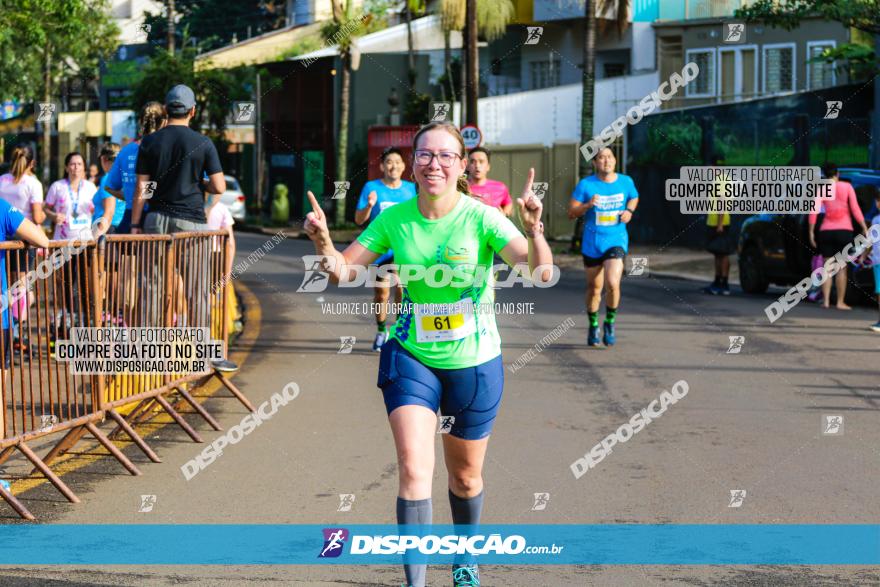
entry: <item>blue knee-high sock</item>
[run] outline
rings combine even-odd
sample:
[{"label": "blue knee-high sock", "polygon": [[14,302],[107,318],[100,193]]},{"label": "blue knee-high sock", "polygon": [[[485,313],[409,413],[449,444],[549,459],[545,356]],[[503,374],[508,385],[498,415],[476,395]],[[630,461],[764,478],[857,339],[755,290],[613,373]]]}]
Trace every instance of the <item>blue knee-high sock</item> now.
[{"label": "blue knee-high sock", "polygon": [[[454,525],[478,525],[480,520],[484,496],[483,490],[476,496],[469,498],[461,498],[449,490],[449,498]],[[475,564],[473,558],[459,558],[457,557],[453,568],[460,566]]]},{"label": "blue knee-high sock", "polygon": [[[408,500],[398,497],[397,500],[397,516],[398,524],[403,525],[430,525],[432,520],[432,502],[431,498],[420,500]],[[425,587],[427,565],[423,564],[404,564],[407,586],[418,587]]]}]

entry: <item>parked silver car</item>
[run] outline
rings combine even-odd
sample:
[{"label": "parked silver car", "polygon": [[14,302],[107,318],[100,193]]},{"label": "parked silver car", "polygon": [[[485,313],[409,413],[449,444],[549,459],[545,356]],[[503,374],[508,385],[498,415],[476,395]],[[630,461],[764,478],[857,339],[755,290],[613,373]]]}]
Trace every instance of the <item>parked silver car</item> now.
[{"label": "parked silver car", "polygon": [[229,209],[233,219],[243,221],[246,216],[245,196],[242,191],[239,182],[233,176],[225,175],[226,185],[227,189],[221,196],[221,202]]}]

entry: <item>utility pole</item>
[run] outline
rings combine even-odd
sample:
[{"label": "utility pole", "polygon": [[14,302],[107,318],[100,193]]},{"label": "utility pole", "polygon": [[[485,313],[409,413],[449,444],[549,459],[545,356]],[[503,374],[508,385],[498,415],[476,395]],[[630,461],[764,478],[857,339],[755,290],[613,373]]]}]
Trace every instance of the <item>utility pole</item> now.
[{"label": "utility pole", "polygon": [[173,55],[175,48],[175,22],[174,18],[175,8],[175,4],[174,0],[167,0],[167,50]]},{"label": "utility pole", "polygon": [[466,36],[465,43],[467,47],[467,57],[466,70],[467,74],[466,113],[466,120],[468,124],[477,125],[477,105],[479,86],[479,72],[478,68],[479,60],[477,41],[477,23],[476,0],[466,0]]},{"label": "utility pole", "polygon": [[262,164],[263,160],[262,149],[262,142],[261,99],[261,78],[259,72],[256,74],[255,93],[255,116],[254,135],[255,139],[254,160],[255,195],[256,197],[259,214],[261,218],[264,209],[262,188],[263,186],[262,173]]}]

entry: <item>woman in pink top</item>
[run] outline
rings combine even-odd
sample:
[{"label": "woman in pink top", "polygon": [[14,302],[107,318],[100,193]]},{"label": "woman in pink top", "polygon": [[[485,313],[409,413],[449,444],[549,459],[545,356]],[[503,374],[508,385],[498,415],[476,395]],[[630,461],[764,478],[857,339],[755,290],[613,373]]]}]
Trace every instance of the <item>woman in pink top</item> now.
[{"label": "woman in pink top", "polygon": [[[825,213],[817,239],[815,234],[818,212],[809,214],[809,241],[813,249],[818,248],[819,254],[826,259],[832,258],[846,247],[854,239],[852,217],[859,223],[863,234],[867,235],[867,227],[851,184],[839,181],[837,166],[828,162],[823,169],[826,178],[834,181],[834,199],[823,201]],[[835,278],[837,293],[836,308],[844,310],[852,309],[844,303],[847,284],[847,267],[843,266]],[[831,280],[827,279],[822,285],[823,307],[830,308]]]},{"label": "woman in pink top", "polygon": [[10,173],[0,176],[0,197],[18,210],[29,220],[39,226],[45,219],[45,214],[43,210],[43,192],[42,185],[32,172],[35,167],[35,159],[33,151],[29,146],[21,146],[13,149]]},{"label": "woman in pink top", "polygon": [[502,182],[488,179],[487,175],[491,168],[488,150],[482,147],[476,147],[468,153],[468,181],[470,194],[489,206],[499,209],[506,216],[511,216],[513,209],[513,202],[506,185]]}]

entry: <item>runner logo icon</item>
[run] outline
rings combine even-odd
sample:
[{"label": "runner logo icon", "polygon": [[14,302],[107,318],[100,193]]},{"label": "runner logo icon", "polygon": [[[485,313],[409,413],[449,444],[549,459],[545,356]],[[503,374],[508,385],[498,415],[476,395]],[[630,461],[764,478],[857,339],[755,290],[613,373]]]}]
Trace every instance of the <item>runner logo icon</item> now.
[{"label": "runner logo icon", "polygon": [[826,114],[824,115],[824,119],[837,119],[840,113],[843,102],[841,101],[826,101]]},{"label": "runner logo icon", "polygon": [[530,511],[540,511],[545,510],[550,498],[549,493],[534,493],[534,503]]},{"label": "runner logo icon", "polygon": [[355,494],[339,494],[340,499],[340,503],[337,510],[339,512],[346,512],[351,511],[355,498]]},{"label": "runner logo icon", "polygon": [[442,416],[439,421],[438,429],[438,433],[445,434],[450,432],[454,424],[455,420],[455,416]]},{"label": "runner logo icon", "polygon": [[350,354],[352,351],[356,342],[356,337],[350,336],[341,336],[340,339],[340,347],[336,354]]},{"label": "runner logo icon", "polygon": [[527,38],[524,44],[529,45],[533,45],[538,43],[542,35],[543,31],[543,27],[527,27]]},{"label": "runner logo icon", "polygon": [[532,186],[532,191],[535,196],[540,200],[544,199],[547,193],[549,186],[549,182],[534,182]]},{"label": "runner logo icon", "polygon": [[737,508],[741,507],[743,503],[746,496],[746,490],[730,490],[730,499],[728,507],[733,508]]},{"label": "runner logo icon", "polygon": [[152,511],[156,503],[157,499],[156,495],[141,495],[141,504],[139,509],[139,513],[147,513]]},{"label": "runner logo icon", "polygon": [[648,267],[648,257],[633,257],[631,266],[629,274],[631,276],[643,276],[645,272]]},{"label": "runner logo icon", "polygon": [[741,351],[745,341],[745,336],[729,336],[729,347],[726,354],[739,354]]},{"label": "runner logo icon", "polygon": [[335,262],[335,258],[318,255],[305,255],[303,258],[306,269],[302,284],[297,290],[298,293],[315,293],[325,291],[329,280],[329,275],[324,269],[322,262],[326,261],[332,264]]},{"label": "runner logo icon", "polygon": [[56,110],[56,104],[49,102],[39,102],[37,106],[37,113],[36,122],[44,123],[51,122]]},{"label": "runner logo icon", "polygon": [[740,22],[732,22],[728,23],[725,23],[725,29],[724,43],[739,43],[744,42],[745,24]]},{"label": "runner logo icon", "polygon": [[322,530],[324,537],[323,548],[318,558],[334,558],[338,557],[342,554],[344,545],[349,536],[349,532],[347,529],[335,528],[326,528]]},{"label": "runner logo icon", "polygon": [[331,199],[344,199],[350,186],[350,182],[346,181],[338,181],[334,182],[334,186],[335,190],[333,195]]},{"label": "runner logo icon", "polygon": [[431,121],[445,121],[450,120],[452,107],[451,102],[431,102],[432,111],[431,116]]},{"label": "runner logo icon", "polygon": [[837,415],[823,415],[823,422],[822,435],[839,435],[843,434],[843,416]]}]

